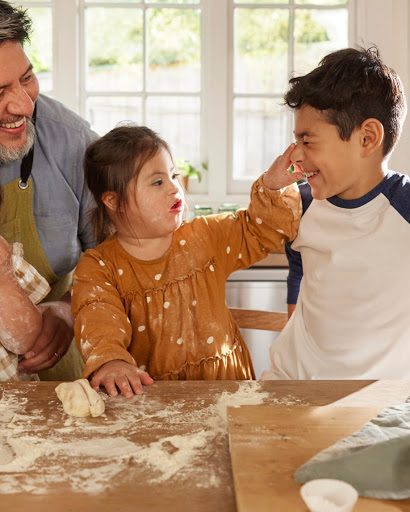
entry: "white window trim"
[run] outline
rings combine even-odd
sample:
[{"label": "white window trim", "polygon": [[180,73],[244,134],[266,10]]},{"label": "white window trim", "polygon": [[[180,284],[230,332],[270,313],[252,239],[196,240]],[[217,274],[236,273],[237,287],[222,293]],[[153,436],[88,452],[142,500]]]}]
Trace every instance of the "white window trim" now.
[{"label": "white window trim", "polygon": [[[214,212],[220,203],[230,201],[246,206],[250,194],[227,194],[228,184],[227,174],[230,158],[229,141],[227,137],[231,127],[230,97],[229,88],[232,82],[232,71],[230,63],[232,59],[232,28],[229,22],[230,0],[206,0],[202,2],[203,22],[202,28],[205,39],[202,49],[203,64],[211,69],[211,73],[202,73],[202,110],[208,113],[207,119],[203,118],[201,126],[202,142],[200,159],[208,161],[209,169],[205,176],[203,188],[192,181],[190,188],[191,203],[207,203],[214,207]],[[399,73],[410,101],[409,87],[410,69],[410,8],[407,0],[351,0],[350,9],[350,44],[377,44],[381,51],[384,61]],[[84,42],[80,40],[82,18],[79,14],[83,0],[53,0],[52,4],[54,20],[54,81],[53,96],[81,115],[85,116],[80,107],[80,69],[84,69],[81,49]],[[399,172],[410,174],[410,166],[409,121],[406,122],[402,137],[390,160],[390,168]],[[27,7],[36,7],[49,6],[51,2],[39,1],[23,4]],[[217,54],[218,58],[211,61],[212,56]],[[224,33],[224,27],[229,27],[228,31]]]}]

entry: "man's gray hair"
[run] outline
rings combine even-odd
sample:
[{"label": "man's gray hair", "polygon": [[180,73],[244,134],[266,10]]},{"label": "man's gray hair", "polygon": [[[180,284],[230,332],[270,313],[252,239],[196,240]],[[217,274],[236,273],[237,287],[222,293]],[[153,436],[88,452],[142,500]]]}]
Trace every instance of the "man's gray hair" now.
[{"label": "man's gray hair", "polygon": [[32,27],[32,20],[28,15],[26,10],[19,7],[14,7],[8,2],[4,0],[0,0],[0,45],[8,41],[18,42],[23,46],[24,43],[29,40]]}]

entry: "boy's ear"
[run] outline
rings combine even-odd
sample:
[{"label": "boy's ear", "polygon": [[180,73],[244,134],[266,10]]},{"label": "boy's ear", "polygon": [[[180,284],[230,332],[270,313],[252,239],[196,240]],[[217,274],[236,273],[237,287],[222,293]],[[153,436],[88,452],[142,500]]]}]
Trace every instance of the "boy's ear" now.
[{"label": "boy's ear", "polygon": [[107,208],[113,212],[116,212],[117,210],[118,203],[117,199],[117,195],[116,193],[111,191],[108,191],[103,193],[102,197],[102,201]]},{"label": "boy's ear", "polygon": [[360,140],[362,151],[361,153],[363,157],[369,156],[381,146],[384,140],[384,128],[382,124],[379,120],[373,118],[369,118],[362,123],[360,130]]}]

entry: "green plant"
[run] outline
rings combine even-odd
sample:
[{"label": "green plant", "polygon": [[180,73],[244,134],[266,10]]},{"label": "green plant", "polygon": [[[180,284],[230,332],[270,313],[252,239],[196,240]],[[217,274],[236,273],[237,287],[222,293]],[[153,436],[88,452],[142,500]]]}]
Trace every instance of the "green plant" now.
[{"label": "green plant", "polygon": [[[182,177],[196,177],[200,183],[202,176],[202,171],[198,169],[190,163],[190,161],[184,158],[179,158],[177,161],[177,166],[180,173]],[[206,163],[202,161],[201,166],[203,170],[208,170],[208,167]]]}]

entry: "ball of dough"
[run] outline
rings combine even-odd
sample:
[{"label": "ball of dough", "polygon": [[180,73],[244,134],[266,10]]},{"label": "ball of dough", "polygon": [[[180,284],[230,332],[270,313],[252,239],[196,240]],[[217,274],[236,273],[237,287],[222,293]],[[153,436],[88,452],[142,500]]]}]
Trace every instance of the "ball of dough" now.
[{"label": "ball of dough", "polygon": [[100,416],[105,410],[105,405],[103,400],[100,396],[90,385],[88,379],[80,379],[73,382],[65,382],[58,385],[55,389],[56,393],[62,404],[65,412],[70,415],[80,417],[85,417],[89,416],[96,417]]}]

